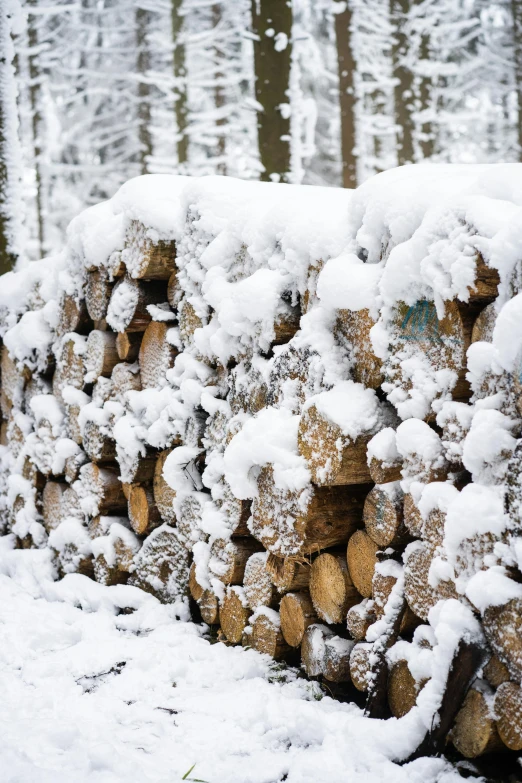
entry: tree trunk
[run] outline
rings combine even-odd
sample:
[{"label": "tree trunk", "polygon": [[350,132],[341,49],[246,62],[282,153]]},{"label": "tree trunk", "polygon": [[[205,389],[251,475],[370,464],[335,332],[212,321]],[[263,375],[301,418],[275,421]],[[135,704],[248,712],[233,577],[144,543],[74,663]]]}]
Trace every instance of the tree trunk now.
[{"label": "tree trunk", "polygon": [[14,269],[18,256],[17,242],[18,238],[19,180],[18,160],[19,156],[18,123],[16,100],[16,82],[14,69],[12,64],[13,56],[10,16],[6,2],[0,5],[0,275]]},{"label": "tree trunk", "polygon": [[352,47],[351,34],[352,9],[347,1],[345,10],[335,16],[335,26],[339,82],[339,96],[341,123],[342,185],[346,188],[355,188],[357,184],[357,162],[355,154],[356,141],[354,76],[356,68]]},{"label": "tree trunk", "polygon": [[513,39],[514,59],[515,81],[515,88],[517,99],[518,120],[517,125],[518,155],[518,160],[522,162],[522,6],[519,0],[511,0],[511,4],[513,19]]},{"label": "tree trunk", "polygon": [[[36,208],[38,243],[38,258],[42,258],[45,254],[44,219],[43,196],[43,183],[41,161],[41,138],[42,116],[39,108],[40,104],[41,74],[38,61],[38,36],[35,16],[28,12],[28,31],[29,55],[28,60],[30,81],[29,94],[31,108],[36,192]],[[37,6],[37,0],[29,0],[29,6]]]},{"label": "tree trunk", "polygon": [[288,181],[290,166],[290,135],[289,88],[292,50],[291,38],[292,32],[292,10],[291,3],[278,0],[252,0],[252,17],[254,37],[255,96],[260,105],[258,119],[258,138],[260,157],[263,168],[261,179],[265,181]]},{"label": "tree trunk", "polygon": [[212,18],[214,30],[214,51],[213,51],[215,63],[214,84],[214,94],[216,114],[216,154],[217,160],[216,173],[222,175],[226,175],[227,171],[226,160],[226,137],[224,127],[226,124],[226,118],[223,111],[226,101],[224,82],[225,82],[225,75],[223,72],[223,65],[224,49],[220,44],[217,31],[222,20],[222,7],[220,3],[217,3],[212,6]]},{"label": "tree trunk", "polygon": [[136,33],[138,92],[138,113],[139,127],[140,161],[141,174],[148,174],[148,166],[152,151],[152,140],[150,127],[151,123],[150,86],[146,81],[146,76],[149,66],[149,55],[147,39],[147,32],[149,12],[137,6],[136,11]]},{"label": "tree trunk", "polygon": [[177,131],[177,149],[178,165],[182,167],[188,160],[188,143],[187,126],[188,122],[187,79],[185,59],[185,45],[183,39],[183,17],[181,10],[183,0],[172,0],[172,31],[173,53],[173,65],[175,84],[175,90],[177,94],[175,105],[175,112]]},{"label": "tree trunk", "polygon": [[[421,69],[419,77],[420,81],[419,86],[419,97],[420,109],[422,113],[426,114],[430,111],[432,103],[432,79],[429,74],[430,60],[430,34],[424,30],[421,35],[418,56]],[[420,127],[421,136],[419,145],[422,159],[429,159],[434,153],[434,130],[432,121],[424,117]],[[417,6],[423,0],[415,0]]]},{"label": "tree trunk", "polygon": [[395,120],[398,138],[397,143],[398,165],[414,162],[414,154],[413,139],[414,135],[413,108],[413,74],[407,63],[407,59],[409,44],[408,34],[406,29],[411,0],[390,0],[390,15],[393,29],[392,64],[394,83]]}]

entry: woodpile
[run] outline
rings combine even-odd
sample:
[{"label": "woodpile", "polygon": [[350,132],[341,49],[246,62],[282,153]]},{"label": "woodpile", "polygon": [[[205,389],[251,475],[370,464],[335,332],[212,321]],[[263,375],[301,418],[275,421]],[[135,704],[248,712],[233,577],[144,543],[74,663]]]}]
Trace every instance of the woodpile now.
[{"label": "woodpile", "polygon": [[[37,371],[16,360],[3,344],[1,362],[2,447],[11,450],[18,480],[3,530],[14,530],[18,547],[40,546],[36,526],[22,523],[32,509],[56,555],[59,573],[85,573],[106,586],[130,583],[177,607],[190,596],[202,618],[227,644],[242,645],[289,664],[299,663],[307,676],[340,688],[344,698],[358,690],[370,716],[401,718],[418,707],[434,680],[437,618],[445,605],[458,605],[476,618],[485,642],[455,641],[455,650],[444,652],[447,669],[439,701],[437,716],[420,749],[437,754],[447,740],[468,760],[502,750],[522,751],[522,597],[515,597],[490,607],[473,606],[458,580],[468,567],[485,568],[469,540],[454,544],[450,506],[473,480],[463,465],[463,444],[472,428],[465,352],[470,344],[491,343],[496,314],[492,304],[498,280],[482,262],[470,305],[447,300],[440,309],[428,298],[391,308],[391,347],[385,359],[377,358],[370,334],[379,316],[369,310],[338,310],[330,325],[332,346],[349,356],[350,383],[371,393],[376,414],[349,431],[342,416],[329,416],[320,400],[331,388],[319,354],[300,339],[300,299],[282,295],[266,338],[255,331],[231,360],[212,354],[209,346],[219,330],[202,339],[213,313],[179,263],[174,241],[157,238],[133,220],[117,265],[87,271],[84,297],[62,296],[54,346],[55,360]],[[227,476],[227,456],[250,424],[273,410],[284,412],[296,432],[292,458],[306,481],[281,481],[283,461],[275,447],[273,459],[254,461],[248,477],[255,487],[247,493]],[[435,407],[404,413],[402,425],[384,396],[414,400],[415,382],[407,361],[420,356],[428,370],[455,381],[451,390],[434,392]],[[508,506],[509,518],[520,524],[520,482],[512,477]],[[301,300],[302,312],[313,313],[318,265]],[[483,563],[505,536],[487,533]],[[514,585],[522,581],[513,554],[508,575]],[[50,416],[39,415],[39,400],[54,400]],[[180,374],[188,366],[184,384],[174,392],[170,382]],[[157,418],[148,421],[149,404]]]}]

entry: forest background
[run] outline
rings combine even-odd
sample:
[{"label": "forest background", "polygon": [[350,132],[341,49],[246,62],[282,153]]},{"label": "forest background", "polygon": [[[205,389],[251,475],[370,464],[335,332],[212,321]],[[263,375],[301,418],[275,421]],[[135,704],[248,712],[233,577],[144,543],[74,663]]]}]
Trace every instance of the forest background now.
[{"label": "forest background", "polygon": [[36,0],[0,0],[0,245],[3,269],[53,253],[63,242],[66,225],[81,209],[110,197],[125,180],[143,173],[215,174],[338,187],[355,187],[373,174],[401,164],[424,161],[457,163],[518,161],[522,159],[522,0],[288,0]]}]

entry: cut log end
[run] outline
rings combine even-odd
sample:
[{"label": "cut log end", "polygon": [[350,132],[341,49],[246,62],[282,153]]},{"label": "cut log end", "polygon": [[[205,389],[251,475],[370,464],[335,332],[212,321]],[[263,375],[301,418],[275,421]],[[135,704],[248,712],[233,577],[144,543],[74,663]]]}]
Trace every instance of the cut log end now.
[{"label": "cut log end", "polygon": [[470,688],[458,713],[451,734],[452,742],[456,749],[466,758],[476,758],[486,753],[501,749],[503,744],[499,736],[496,725],[484,694],[478,689]]},{"label": "cut log end", "polygon": [[142,486],[132,485],[130,491],[128,502],[128,508],[129,520],[132,528],[137,535],[147,535],[162,523],[162,518],[154,502],[152,491],[148,488]]},{"label": "cut log end", "polygon": [[292,650],[283,637],[280,626],[278,613],[274,611],[274,619],[264,614],[259,614],[252,625],[251,642],[252,648],[259,652],[269,654],[274,660],[279,660],[287,655]]},{"label": "cut log end", "polygon": [[360,596],[351,579],[345,557],[341,555],[335,555],[324,553],[315,559],[312,565],[310,583],[310,595],[317,614],[322,620],[330,624],[338,624],[344,622],[348,609],[360,601]]},{"label": "cut log end", "polygon": [[229,587],[226,592],[220,611],[220,620],[221,628],[227,640],[232,643],[237,644],[241,643],[244,632],[251,614],[251,611],[246,604],[245,597],[242,589],[235,587]]},{"label": "cut log end", "polygon": [[351,537],[348,543],[347,552],[347,560],[349,573],[352,581],[356,589],[363,597],[368,598],[372,596],[372,583],[375,567],[378,561],[377,554],[379,547],[368,535],[364,530],[358,530]]},{"label": "cut log end", "polygon": [[500,737],[503,743],[510,749],[516,751],[522,750],[522,689],[518,684],[511,682],[506,682],[499,686],[495,699],[495,712],[497,716],[497,726]]},{"label": "cut log end", "polygon": [[317,621],[317,616],[310,597],[308,593],[303,592],[301,593],[288,593],[281,599],[280,610],[281,630],[285,640],[291,647],[296,648],[301,644],[305,633],[308,627]]}]

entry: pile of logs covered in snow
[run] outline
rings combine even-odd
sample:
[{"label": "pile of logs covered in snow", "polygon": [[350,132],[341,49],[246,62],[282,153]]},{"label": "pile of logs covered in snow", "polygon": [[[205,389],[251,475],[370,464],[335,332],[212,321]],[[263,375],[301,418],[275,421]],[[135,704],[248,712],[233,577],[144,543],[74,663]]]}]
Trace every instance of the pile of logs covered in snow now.
[{"label": "pile of logs covered in snow", "polygon": [[[2,454],[5,490],[1,522],[20,548],[51,548],[59,577],[77,571],[105,585],[130,584],[154,593],[161,601],[182,603],[185,595],[222,642],[249,647],[296,666],[345,698],[364,692],[368,716],[404,718],[418,705],[431,680],[441,679],[428,699],[437,714],[419,735],[418,753],[440,752],[449,740],[467,759],[504,749],[522,750],[522,597],[517,592],[522,573],[502,553],[519,522],[522,462],[516,422],[522,408],[518,377],[499,372],[482,379],[482,394],[466,380],[466,351],[470,345],[492,343],[499,275],[476,254],[475,280],[467,302],[448,300],[438,310],[433,301],[398,302],[388,315],[390,350],[386,359],[377,357],[369,334],[379,317],[369,309],[338,309],[330,323],[331,342],[350,356],[350,376],[332,388],[314,373],[319,351],[300,339],[302,320],[318,300],[316,286],[322,263],[309,264],[305,289],[299,297],[281,297],[269,340],[254,337],[249,350],[224,364],[205,356],[196,337],[212,319],[211,306],[204,312],[179,273],[176,240],[161,239],[135,220],[127,228],[123,247],[100,266],[86,266],[81,292],[61,290],[44,353],[34,346],[31,361],[21,361],[17,352],[21,338],[3,343],[1,369]],[[498,444],[508,484],[504,511],[513,522],[509,531],[485,527],[454,535],[459,525],[459,497],[470,485],[481,496],[462,460],[476,402],[502,393],[505,442]],[[283,411],[296,425],[295,469],[307,469],[308,482],[278,480],[281,459],[276,447],[271,458],[255,459],[264,434],[248,429],[265,414],[268,442],[272,411]],[[390,402],[414,397],[416,378],[405,369],[414,354],[436,373],[454,372],[456,381],[442,406],[400,419]],[[501,564],[515,592],[485,608],[457,587],[467,577]],[[175,413],[176,401],[161,402],[173,380],[192,362],[198,364],[183,389],[187,401],[197,381],[199,397],[189,412]],[[50,306],[41,280],[29,290],[25,312],[17,315],[10,332]],[[233,489],[233,463],[253,451],[249,478],[256,487],[250,494]],[[177,422],[158,447],[140,432],[155,425],[153,409],[159,422]],[[360,421],[344,428],[346,399]],[[460,606],[467,620],[450,625]],[[133,439],[140,439],[140,448],[132,452]],[[209,389],[204,406],[200,390]]]}]

